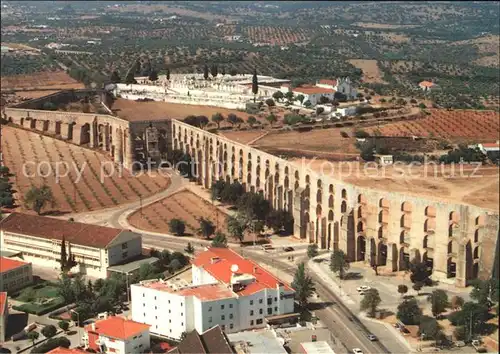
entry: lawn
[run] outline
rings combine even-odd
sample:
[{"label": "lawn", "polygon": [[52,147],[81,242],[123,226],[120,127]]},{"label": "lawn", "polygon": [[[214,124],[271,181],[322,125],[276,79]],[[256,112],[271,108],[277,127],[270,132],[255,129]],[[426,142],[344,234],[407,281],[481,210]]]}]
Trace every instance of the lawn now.
[{"label": "lawn", "polygon": [[24,302],[24,304],[19,306],[14,306],[14,310],[22,311],[38,315],[41,315],[47,313],[64,305],[64,300],[58,296],[56,286],[48,282],[41,283],[31,286],[25,288],[16,296],[14,298],[19,301]]}]

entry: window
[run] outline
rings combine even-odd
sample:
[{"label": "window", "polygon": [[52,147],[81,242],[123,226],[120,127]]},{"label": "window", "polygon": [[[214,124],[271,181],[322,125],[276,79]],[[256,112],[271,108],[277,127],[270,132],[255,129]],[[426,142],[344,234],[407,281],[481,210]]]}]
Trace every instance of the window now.
[{"label": "window", "polygon": [[183,313],[181,311],[181,316],[183,316]]},{"label": "window", "polygon": [[224,310],[225,306],[226,305],[221,305],[221,310]]},{"label": "window", "polygon": [[251,320],[250,322],[250,326],[253,326],[254,324],[254,320]]},{"label": "window", "polygon": [[221,320],[225,320],[225,315],[221,315]]},{"label": "window", "polygon": [[272,308],[271,307],[267,309],[267,314],[270,315],[272,314]]},{"label": "window", "polygon": [[250,300],[250,305],[253,305],[254,301],[252,300]]},{"label": "window", "polygon": [[229,304],[229,308],[233,308],[233,304]]},{"label": "window", "polygon": [[123,252],[122,257],[123,258],[127,258],[128,256],[128,252]]},{"label": "window", "polygon": [[277,302],[277,297],[274,297],[274,301]]},{"label": "window", "polygon": [[143,293],[143,297],[145,297],[145,293]]},{"label": "window", "polygon": [[169,323],[171,323],[171,319],[169,319]]},{"label": "window", "polygon": [[229,314],[229,319],[233,319],[233,314]]},{"label": "window", "polygon": [[250,312],[250,316],[253,316],[254,315],[254,311],[252,309]]},{"label": "window", "polygon": [[211,315],[208,319],[208,322],[211,323],[212,321],[212,319]]},{"label": "window", "polygon": [[155,310],[157,310],[157,306],[155,306]]},{"label": "window", "polygon": [[268,298],[267,300],[267,304],[270,305],[272,304],[272,298]]},{"label": "window", "polygon": [[208,311],[209,312],[213,311],[212,310],[212,306],[209,306]]},{"label": "window", "polygon": [[234,327],[232,323],[230,325],[230,329],[234,329],[232,328]]},{"label": "window", "polygon": [[275,306],[274,309],[275,313],[276,312],[278,311],[278,307]]},{"label": "window", "polygon": [[257,319],[256,322],[257,326],[258,325],[263,323],[263,320],[261,319]]},{"label": "window", "polygon": [[262,304],[263,303],[263,299],[259,299],[259,304]]},{"label": "window", "polygon": [[145,317],[145,313],[143,313],[144,318]]},{"label": "window", "polygon": [[127,243],[126,242],[122,244],[122,249],[127,249],[128,247]]},{"label": "window", "polygon": [[169,308],[168,312],[171,313],[171,310]]},{"label": "window", "polygon": [[185,323],[181,322],[181,326],[184,326],[184,324]]},{"label": "window", "polygon": [[259,309],[259,314],[263,314],[263,309]]},{"label": "window", "polygon": [[168,304],[170,304],[170,300],[168,300]]},{"label": "window", "polygon": [[155,316],[155,320],[157,320],[157,316]]}]

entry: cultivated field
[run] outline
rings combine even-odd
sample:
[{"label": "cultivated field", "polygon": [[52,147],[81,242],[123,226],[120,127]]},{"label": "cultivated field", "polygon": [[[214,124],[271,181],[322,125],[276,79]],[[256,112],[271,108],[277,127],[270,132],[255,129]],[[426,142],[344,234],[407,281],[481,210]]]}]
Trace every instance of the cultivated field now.
[{"label": "cultivated field", "polygon": [[267,133],[267,131],[258,129],[260,130],[237,131],[219,131],[219,135],[223,136],[231,140],[244,144],[248,144],[254,141],[258,142],[260,137],[264,137]]},{"label": "cultivated field", "polygon": [[377,64],[377,60],[357,59],[350,59],[349,62],[356,67],[363,70],[363,82],[370,83],[387,83],[382,79],[382,75],[379,68]]},{"label": "cultivated field", "polygon": [[245,33],[249,39],[253,43],[268,43],[272,45],[279,45],[294,44],[307,41],[310,37],[310,36],[306,30],[299,28],[300,29],[293,28],[279,27],[257,26],[253,26],[245,28]]},{"label": "cultivated field", "polygon": [[[426,137],[430,136],[461,140],[473,140],[479,142],[489,142],[498,140],[498,134],[500,127],[499,114],[493,111],[456,110],[434,109],[427,109],[431,114],[422,119],[407,121],[396,122],[381,126],[378,128],[384,136],[422,136]],[[377,128],[368,128],[367,132],[372,132]]]},{"label": "cultivated field", "polygon": [[64,71],[58,71],[54,72],[42,72],[26,75],[16,75],[1,77],[0,80],[2,90],[8,90],[39,89],[51,88],[66,89],[80,89],[85,88],[84,84],[72,78]]},{"label": "cultivated field", "polygon": [[[115,165],[115,173],[112,174],[114,164],[110,163],[110,160],[100,153],[55,139],[20,129],[4,126],[2,133],[2,148],[4,163],[15,175],[12,179],[20,208],[24,210],[23,196],[33,186],[40,186],[44,184],[50,186],[55,197],[57,205],[48,211],[64,213],[69,212],[82,212],[104,208],[138,200],[142,196],[143,198],[164,190],[169,185],[169,179],[163,176],[153,175],[132,176],[128,171],[123,170],[121,177],[118,169]],[[56,162],[64,162],[68,163],[68,169],[60,165],[60,179],[58,182],[55,174]],[[109,175],[112,177],[104,177],[101,184],[101,166],[104,176]],[[84,171],[78,181],[78,171]],[[24,165],[26,174],[22,170]]]},{"label": "cultivated field", "polygon": [[[297,132],[297,131],[278,133],[279,132],[272,132],[255,142],[254,147],[277,154],[281,151],[286,154],[286,152],[294,152],[299,154],[303,153],[306,155],[310,153],[316,154],[320,152],[328,153],[337,156],[344,156],[352,154],[358,156],[360,152],[354,147],[355,138],[344,138],[340,135],[341,130],[336,128],[331,128],[327,129],[318,129],[307,132]],[[342,129],[348,132],[350,129]]]},{"label": "cultivated field", "polygon": [[215,226],[218,224],[220,230],[227,233],[226,219],[226,215],[216,207],[188,190],[183,190],[166,198],[145,207],[141,210],[137,211],[129,217],[130,224],[139,229],[164,233],[169,233],[169,229],[168,224],[170,220],[176,218],[184,220],[186,224],[186,234],[195,235],[199,226],[199,218],[203,217],[211,220]]},{"label": "cultivated field", "polygon": [[[361,162],[334,162],[318,159],[314,161],[304,159],[305,164],[312,169],[324,175],[330,176],[362,187],[385,190],[392,192],[398,192],[436,200],[446,200],[461,203],[467,203],[494,210],[499,210],[500,195],[499,186],[499,167],[484,166],[475,172],[475,166],[464,165],[461,170],[459,165],[453,166],[442,165],[435,167],[431,165],[425,166],[390,166],[383,168],[374,168],[373,164],[365,165]],[[299,159],[290,159],[295,163],[301,165],[303,160]]]}]

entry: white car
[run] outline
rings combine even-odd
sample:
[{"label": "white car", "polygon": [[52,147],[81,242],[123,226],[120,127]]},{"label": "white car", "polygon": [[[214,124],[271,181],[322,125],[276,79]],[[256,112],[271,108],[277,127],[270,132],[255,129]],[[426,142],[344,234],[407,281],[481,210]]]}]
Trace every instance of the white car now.
[{"label": "white car", "polygon": [[364,285],[360,286],[356,289],[359,292],[365,292],[371,289],[371,287]]},{"label": "white car", "polygon": [[362,350],[358,348],[354,348],[353,350],[352,348],[352,353],[355,354],[363,354]]}]

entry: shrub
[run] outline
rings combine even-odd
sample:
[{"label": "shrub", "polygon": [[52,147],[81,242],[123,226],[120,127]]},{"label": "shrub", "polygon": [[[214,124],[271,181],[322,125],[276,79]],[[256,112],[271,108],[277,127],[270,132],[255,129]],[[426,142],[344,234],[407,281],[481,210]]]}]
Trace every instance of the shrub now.
[{"label": "shrub", "polygon": [[41,332],[46,338],[50,338],[54,336],[57,332],[57,330],[55,326],[53,325],[46,325],[41,331]]},{"label": "shrub", "polygon": [[275,101],[271,98],[268,99],[267,98],[265,102],[268,107],[272,107],[275,106]]},{"label": "shrub", "polygon": [[349,134],[347,132],[343,131],[340,132],[340,133],[343,138],[349,138]]},{"label": "shrub", "polygon": [[368,138],[370,136],[369,133],[361,129],[357,129],[355,132],[356,139],[357,138]]},{"label": "shrub", "polygon": [[185,223],[184,221],[180,219],[174,218],[169,221],[169,228],[170,232],[178,236],[180,236],[184,235],[185,229]]},{"label": "shrub", "polygon": [[59,337],[55,338],[51,338],[49,339],[44,343],[38,346],[33,348],[31,352],[36,354],[41,353],[46,353],[58,347],[69,348],[71,344],[71,343],[68,338],[64,337]]}]

